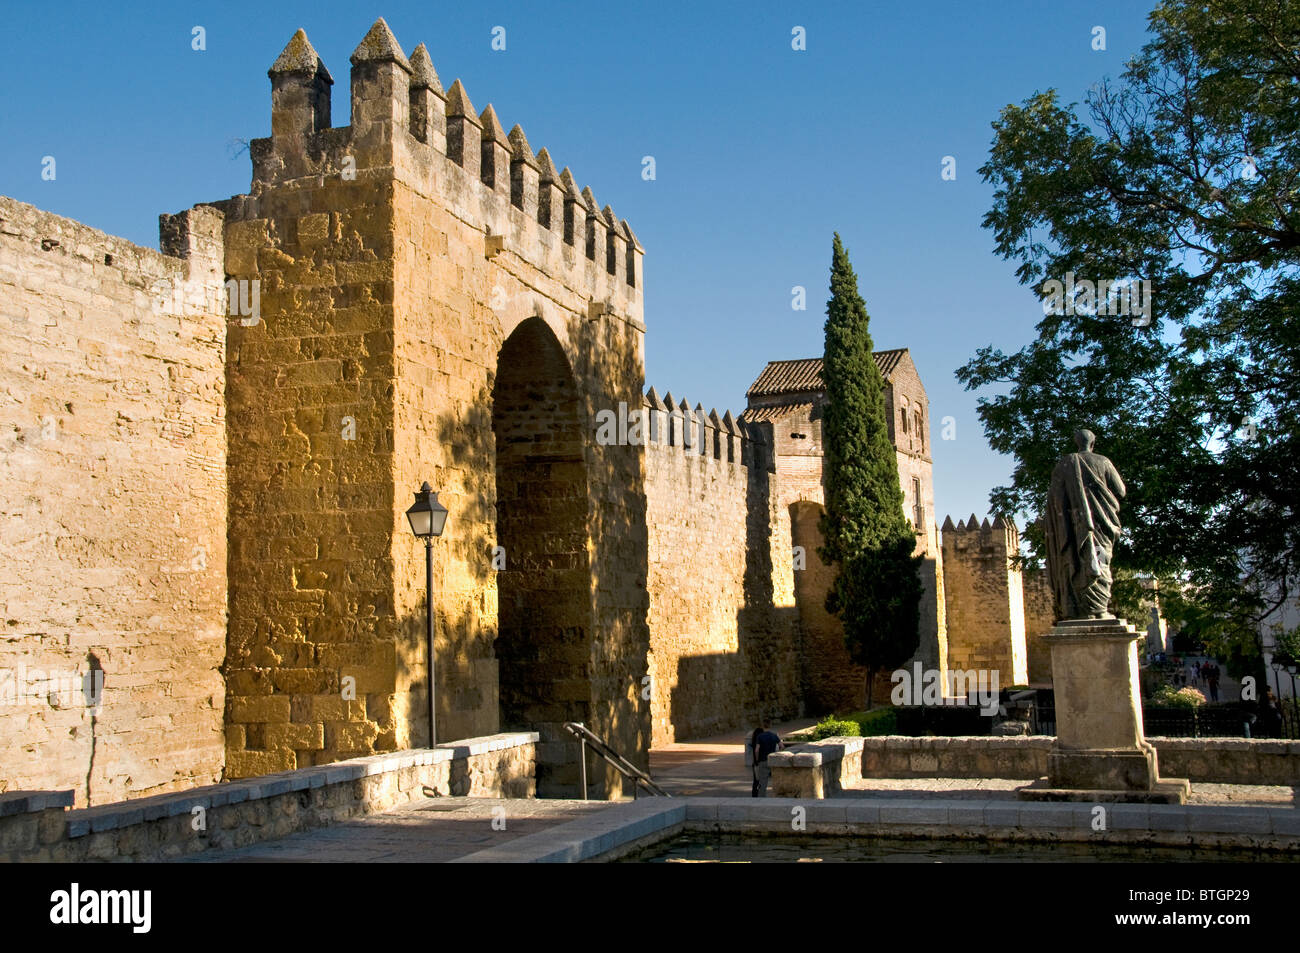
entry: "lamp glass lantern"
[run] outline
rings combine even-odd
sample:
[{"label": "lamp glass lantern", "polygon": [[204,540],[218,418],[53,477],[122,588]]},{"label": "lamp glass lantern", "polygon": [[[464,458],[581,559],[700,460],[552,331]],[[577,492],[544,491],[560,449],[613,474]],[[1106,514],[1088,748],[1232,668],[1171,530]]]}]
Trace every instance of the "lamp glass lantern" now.
[{"label": "lamp glass lantern", "polygon": [[426,481],[415,495],[415,502],[406,512],[413,534],[418,537],[428,539],[441,536],[444,530],[449,511],[438,502],[437,494]]}]

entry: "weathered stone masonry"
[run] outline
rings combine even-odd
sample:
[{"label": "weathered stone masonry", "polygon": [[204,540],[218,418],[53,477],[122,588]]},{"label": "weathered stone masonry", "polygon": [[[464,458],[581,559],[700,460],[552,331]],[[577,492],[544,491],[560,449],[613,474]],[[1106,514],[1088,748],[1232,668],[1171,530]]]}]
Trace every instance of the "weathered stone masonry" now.
[{"label": "weathered stone masonry", "polygon": [[[820,426],[810,365],[796,388],[756,395],[740,420],[644,390],[643,250],[629,226],[515,126],[506,134],[493,106],[477,111],[459,80],[444,89],[422,44],[407,57],[381,19],[351,55],[349,126],[329,128],[333,78],[300,30],[271,67],[271,136],[253,141],[250,191],[162,219],[162,255],[9,200],[0,200],[0,344],[6,357],[0,394],[11,414],[0,434],[0,561],[0,669],[105,671],[101,708],[51,703],[0,708],[0,790],[58,786],[96,803],[429,744],[423,551],[402,514],[425,479],[452,513],[433,549],[438,741],[535,730],[538,794],[578,795],[577,747],[560,726],[581,720],[644,768],[649,745],[860,703],[862,682],[823,603],[830,570],[816,560],[821,494]],[[928,403],[907,351],[879,352],[904,496],[927,567],[921,660],[946,665],[944,566],[933,517]],[[603,412],[643,410],[648,441],[596,439]],[[621,780],[592,763],[590,795],[617,793]],[[802,546],[807,568],[794,569],[793,547]],[[227,280],[238,312],[225,315]]]},{"label": "weathered stone masonry", "polygon": [[[262,282],[262,323],[232,330],[229,362],[231,523],[228,772],[240,776],[427,742],[422,547],[410,534],[401,514],[421,480],[430,480],[453,515],[434,549],[439,736],[460,737],[497,731],[501,714],[540,730],[539,785],[543,793],[576,793],[576,748],[558,728],[564,717],[582,721],[642,762],[649,740],[649,708],[638,692],[646,663],[644,490],[637,448],[596,446],[589,423],[601,408],[639,399],[643,371],[640,247],[628,227],[543,153],[534,156],[520,128],[506,137],[491,105],[477,115],[459,81],[445,93],[423,46],[406,58],[381,20],[352,55],[352,124],[324,129],[332,80],[301,30],[272,68],[272,138],[254,141],[252,191],[226,202],[229,273]],[[497,687],[545,683],[572,703],[544,711]],[[498,634],[498,600],[514,600],[501,619],[529,617],[543,646],[513,646],[509,624]],[[531,528],[511,515],[567,507],[559,523],[534,518]],[[517,476],[539,466],[551,471],[520,499]],[[531,389],[556,393],[537,402],[549,419],[529,420]],[[554,684],[554,655],[565,654],[570,675]],[[505,570],[492,569],[493,550],[506,535]],[[356,701],[340,700],[346,677],[355,679]],[[542,438],[554,426],[569,434],[562,443]],[[511,334],[526,335],[529,346],[510,348]]]},{"label": "weathered stone masonry", "polygon": [[991,524],[987,517],[981,525],[973,514],[968,523],[963,521],[954,526],[949,516],[943,527],[943,548],[947,575],[946,584],[949,624],[954,633],[961,632],[961,639],[950,640],[949,657],[953,670],[998,670],[1000,687],[1026,684],[1028,680],[1025,632],[1025,614],[1020,568],[1013,562],[1019,551],[1019,538],[1015,525],[998,516]]},{"label": "weathered stone masonry", "polygon": [[[787,547],[798,546],[805,567],[794,574],[797,614],[799,619],[803,698],[812,712],[847,712],[859,709],[864,702],[865,669],[852,663],[844,644],[842,624],[825,610],[825,599],[833,580],[833,568],[822,563],[817,553],[823,542],[818,524],[824,507],[822,455],[822,410],[826,397],[821,377],[821,358],[770,362],[747,392],[748,406],[742,418],[748,423],[763,423],[772,430],[777,488],[776,497],[777,530],[785,535]],[[874,351],[874,357],[884,383],[883,401],[891,441],[895,447],[905,513],[916,535],[916,553],[923,557],[919,642],[914,659],[927,668],[942,669],[947,663],[949,633],[945,614],[944,569],[934,518],[932,462],[929,453],[929,401],[907,348]],[[886,673],[880,673],[875,682],[874,701],[887,704],[891,686]]]},{"label": "weathered stone masonry", "polygon": [[223,763],[221,663],[226,631],[226,465],[221,215],[206,207],[162,218],[162,254],[0,196],[0,544],[0,791],[46,786],[73,790],[78,806],[176,790],[220,779]]},{"label": "weathered stone masonry", "polygon": [[729,411],[722,417],[650,389],[645,399],[647,523],[649,530],[650,573],[648,582],[651,643],[650,685],[654,745],[705,736],[752,724],[758,717],[791,717],[802,712],[801,665],[788,518],[783,521],[771,452],[771,428],[738,422]]}]

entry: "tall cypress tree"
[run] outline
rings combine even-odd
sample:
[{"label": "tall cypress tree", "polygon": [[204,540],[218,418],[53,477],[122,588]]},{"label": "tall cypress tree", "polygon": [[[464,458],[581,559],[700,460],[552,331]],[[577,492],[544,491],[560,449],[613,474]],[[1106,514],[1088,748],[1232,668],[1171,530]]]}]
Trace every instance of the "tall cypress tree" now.
[{"label": "tall cypress tree", "polygon": [[823,378],[826,391],[823,424],[825,510],[820,524],[825,544],[818,550],[824,562],[836,565],[837,574],[827,598],[827,609],[841,619],[850,658],[867,669],[866,704],[869,709],[875,672],[903,664],[919,647],[920,556],[914,556],[915,534],[904,514],[895,448],[890,440],[884,401],[884,383],[873,357],[868,315],[847,254],[837,232],[834,236],[830,299],[827,308]]}]

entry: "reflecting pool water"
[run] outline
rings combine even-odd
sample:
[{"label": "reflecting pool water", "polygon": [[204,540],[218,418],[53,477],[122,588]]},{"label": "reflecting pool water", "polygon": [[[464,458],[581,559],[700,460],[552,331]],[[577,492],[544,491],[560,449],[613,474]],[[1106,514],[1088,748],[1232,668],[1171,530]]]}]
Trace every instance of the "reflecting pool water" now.
[{"label": "reflecting pool water", "polygon": [[1287,862],[1297,858],[1284,852],[1104,844],[985,841],[953,839],[909,839],[878,837],[855,838],[744,834],[684,833],[624,858],[621,862],[795,863],[800,862],[899,863],[957,863],[1036,862],[1051,863],[1216,862]]}]

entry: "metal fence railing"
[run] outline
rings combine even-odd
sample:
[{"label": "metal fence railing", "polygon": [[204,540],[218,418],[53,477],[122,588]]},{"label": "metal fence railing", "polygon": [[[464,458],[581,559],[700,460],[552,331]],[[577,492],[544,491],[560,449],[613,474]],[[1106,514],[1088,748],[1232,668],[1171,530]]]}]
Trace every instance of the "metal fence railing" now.
[{"label": "metal fence railing", "polygon": [[[1189,709],[1143,705],[1144,734],[1153,737],[1236,737],[1300,739],[1300,702],[1288,698],[1282,704],[1280,713],[1270,719],[1260,714],[1259,707],[1240,702]],[[1053,695],[1048,691],[1040,691],[1031,708],[1029,721],[1031,733],[1037,735],[1056,735],[1056,715]]]}]

